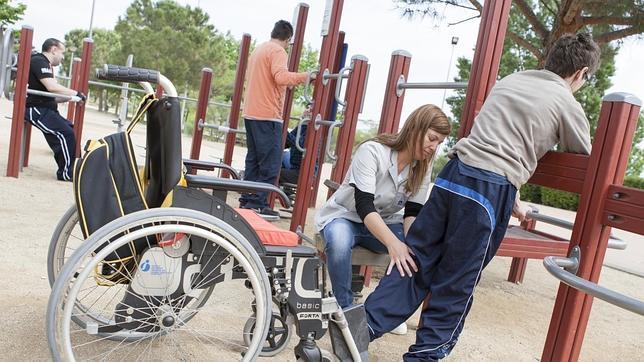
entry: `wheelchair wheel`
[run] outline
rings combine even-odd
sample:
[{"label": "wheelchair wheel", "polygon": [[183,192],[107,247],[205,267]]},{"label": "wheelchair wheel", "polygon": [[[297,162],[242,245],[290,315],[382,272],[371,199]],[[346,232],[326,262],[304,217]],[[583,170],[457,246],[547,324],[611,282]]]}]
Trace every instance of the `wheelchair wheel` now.
[{"label": "wheelchair wheel", "polygon": [[[226,223],[209,215],[191,210],[175,208],[164,208],[137,212],[115,220],[98,230],[79,247],[64,264],[54,283],[47,310],[47,335],[54,360],[132,359],[152,360],[165,359],[195,360],[214,359],[234,359],[255,360],[267,335],[270,321],[271,289],[261,259],[242,235]],[[100,297],[86,302],[87,294],[100,282],[105,258],[130,242],[143,240],[148,245],[133,262],[134,267],[121,270],[122,282],[106,289]],[[256,328],[249,345],[245,347],[242,335],[249,309],[256,312]],[[72,324],[74,316],[86,322],[81,325]]]},{"label": "wheelchair wheel", "polygon": [[56,278],[63,266],[65,262],[78,247],[83,243],[84,239],[79,223],[78,213],[75,205],[72,205],[64,214],[57,225],[50,241],[48,253],[47,264],[48,277],[50,286],[52,286]]},{"label": "wheelchair wheel", "polygon": [[[273,311],[270,323],[267,337],[261,351],[260,356],[265,357],[272,357],[282,352],[287,347],[293,332],[293,325],[286,319],[281,317],[279,313]],[[244,331],[243,336],[245,344],[249,346],[254,331],[255,323],[255,317],[253,314],[247,321],[244,327]]]},{"label": "wheelchair wheel", "polygon": [[[50,286],[52,286],[68,258],[82,245],[85,240],[79,222],[79,218],[76,206],[72,205],[61,218],[55,229],[51,239],[48,252],[47,267]],[[91,289],[86,291],[84,298],[75,302],[76,308],[79,309],[72,314],[72,320],[82,328],[86,327],[86,320],[108,323],[101,313],[94,315],[90,313],[92,309],[84,305],[90,302],[95,303],[106,294],[108,288],[119,288],[123,289],[128,286],[123,284],[105,285],[95,284]],[[198,299],[201,303],[205,302],[212,291],[212,287],[203,290],[201,295]],[[110,295],[118,294],[115,289],[111,289]],[[91,259],[92,255],[88,255],[87,260]]]}]

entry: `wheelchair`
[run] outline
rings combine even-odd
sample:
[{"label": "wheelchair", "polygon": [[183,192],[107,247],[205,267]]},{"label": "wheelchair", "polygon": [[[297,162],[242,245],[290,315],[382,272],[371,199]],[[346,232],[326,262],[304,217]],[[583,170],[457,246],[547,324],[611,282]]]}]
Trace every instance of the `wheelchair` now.
[{"label": "wheelchair", "polygon": [[[256,225],[264,220],[248,210],[236,210],[226,204],[226,192],[272,191],[288,206],[289,198],[276,186],[234,179],[237,173],[230,169],[231,180],[199,174],[195,170],[213,170],[229,166],[201,161],[182,160],[179,104],[173,84],[156,70],[107,65],[96,73],[102,79],[124,82],[159,83],[167,95],[158,99],[151,93],[145,97],[127,131],[87,143],[85,156],[75,165],[74,190],[76,202],[63,216],[53,234],[48,253],[48,275],[52,290],[47,306],[46,331],[52,358],[57,361],[110,359],[173,360],[254,360],[261,356],[274,356],[285,349],[292,335],[300,337],[294,349],[295,359],[303,361],[366,360],[369,338],[364,309],[361,305],[342,311],[327,284],[325,264],[314,249],[299,244],[304,234],[270,230],[263,233]],[[140,171],[133,155],[129,132],[142,118],[146,118],[146,161]],[[316,343],[329,330],[334,353],[320,349]]]}]

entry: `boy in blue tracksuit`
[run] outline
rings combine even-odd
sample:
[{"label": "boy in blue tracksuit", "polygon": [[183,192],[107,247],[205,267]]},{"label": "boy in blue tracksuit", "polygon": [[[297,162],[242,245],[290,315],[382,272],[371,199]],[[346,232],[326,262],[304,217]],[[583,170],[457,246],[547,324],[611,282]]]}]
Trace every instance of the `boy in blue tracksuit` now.
[{"label": "boy in blue tracksuit", "polygon": [[545,69],[519,72],[506,77],[495,85],[477,117],[470,135],[458,141],[450,153],[450,160],[437,178],[429,199],[421,210],[406,237],[406,243],[413,252],[419,272],[402,276],[397,267],[384,277],[365,304],[372,341],[409,318],[417,309],[427,295],[431,293],[429,305],[421,314],[422,324],[417,331],[416,342],[403,357],[405,361],[433,361],[447,356],[456,343],[472,304],[474,290],[483,269],[494,256],[505,233],[511,214],[522,220],[525,216],[525,209],[520,202],[517,191],[532,175],[540,158],[558,143],[563,151],[589,154],[591,146],[588,122],[582,108],[573,95],[599,67],[600,49],[588,34],[568,35],[557,40],[547,57]]}]

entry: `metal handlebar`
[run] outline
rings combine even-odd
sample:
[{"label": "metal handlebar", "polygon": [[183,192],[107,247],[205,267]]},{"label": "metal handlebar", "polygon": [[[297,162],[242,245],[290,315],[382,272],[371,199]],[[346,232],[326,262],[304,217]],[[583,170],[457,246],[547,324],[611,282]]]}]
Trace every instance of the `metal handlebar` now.
[{"label": "metal handlebar", "polygon": [[327,158],[333,162],[333,164],[335,164],[337,160],[337,156],[333,154],[330,150],[331,146],[333,133],[333,129],[336,127],[340,128],[343,124],[343,121],[334,121],[333,124],[329,125],[329,127],[325,150],[326,148],[326,154]]},{"label": "metal handlebar", "polygon": [[335,99],[338,105],[345,106],[346,106],[346,102],[345,101],[341,99],[340,94],[341,96],[342,80],[344,78],[348,78],[348,73],[345,77],[344,72],[348,71],[351,72],[353,68],[350,66],[346,67],[344,67],[339,70],[335,90]]},{"label": "metal handlebar", "polygon": [[218,125],[214,125],[205,123],[203,119],[199,119],[198,123],[198,127],[200,130],[204,128],[211,128],[219,131],[225,133],[237,133],[246,134],[246,131],[244,130],[232,128],[226,126]]},{"label": "metal handlebar", "polygon": [[302,116],[298,122],[297,127],[295,143],[296,148],[301,152],[304,153],[306,152],[305,148],[304,148],[300,146],[301,130],[302,125],[308,124],[309,120],[311,119],[303,116]]},{"label": "metal handlebar", "polygon": [[[534,207],[530,206],[533,211],[526,212],[526,217],[530,219],[538,221],[543,222],[563,228],[570,230],[572,230],[574,226],[572,222],[541,214],[537,211],[539,210]],[[627,243],[619,238],[611,234],[609,238],[607,247],[613,249],[623,250],[627,248]]]},{"label": "metal handlebar", "polygon": [[302,96],[303,96],[307,105],[309,105],[313,104],[313,99],[310,97],[309,92],[309,86],[310,86],[312,82],[313,74],[319,74],[318,70],[307,71],[307,77],[304,88],[303,87],[303,92]]},{"label": "metal handlebar", "polygon": [[57,98],[72,102],[80,102],[81,98],[77,96],[73,96],[65,95],[49,92],[42,91],[31,89],[27,89],[27,94],[30,94],[42,96],[53,98]]},{"label": "metal handlebar", "polygon": [[579,247],[575,246],[571,253],[571,257],[565,258],[566,257],[548,256],[544,258],[543,264],[547,271],[562,282],[574,288],[594,297],[601,299],[607,302],[640,315],[644,315],[644,302],[622,294],[579,277],[569,271],[577,269],[579,265],[580,253]]},{"label": "metal handlebar", "polygon": [[400,75],[396,87],[396,94],[399,98],[402,95],[405,89],[466,89],[468,84],[467,82],[406,82],[404,75]]}]

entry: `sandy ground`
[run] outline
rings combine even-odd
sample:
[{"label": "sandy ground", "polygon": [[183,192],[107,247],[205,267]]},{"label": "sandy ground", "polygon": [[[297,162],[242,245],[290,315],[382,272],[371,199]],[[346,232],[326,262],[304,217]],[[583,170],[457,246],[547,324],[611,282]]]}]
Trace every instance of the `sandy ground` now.
[{"label": "sandy ground", "polygon": [[[20,175],[19,179],[5,177],[11,121],[3,117],[11,114],[11,104],[3,99],[0,103],[0,165],[3,175],[0,179],[0,270],[1,279],[0,307],[2,318],[0,333],[0,361],[50,360],[44,329],[46,304],[50,290],[47,280],[46,263],[47,248],[52,231],[63,212],[73,203],[71,184],[55,181],[55,167],[51,152],[39,131],[33,130],[30,164]],[[475,302],[459,342],[448,360],[497,361],[534,361],[540,358],[558,285],[557,281],[547,273],[539,261],[530,261],[524,282],[521,286],[505,281],[510,263],[510,258],[496,258],[485,271],[475,294]],[[580,360],[591,361],[619,360],[624,361],[644,360],[644,318],[598,300],[594,303]],[[610,251],[599,283],[639,299],[644,299],[644,238],[638,235],[617,233],[631,244],[626,251]],[[414,330],[418,318],[417,314],[408,321],[410,332],[404,336],[387,335],[370,346],[370,360],[375,361],[397,361],[415,339]],[[116,117],[88,110],[86,114],[84,139],[113,133],[115,127],[110,121]],[[215,160],[223,155],[223,145],[205,143],[202,150],[202,159]],[[572,220],[574,213],[542,207],[542,212]],[[240,148],[235,155],[234,166],[240,168],[243,164],[244,150]],[[293,354],[288,350],[272,360],[293,360]],[[143,145],[142,132],[136,132],[134,144]],[[184,139],[184,156],[188,156],[190,140]],[[321,345],[329,346],[328,337],[324,337]],[[563,236],[566,231],[556,231]],[[139,147],[137,153],[144,153]]]}]

